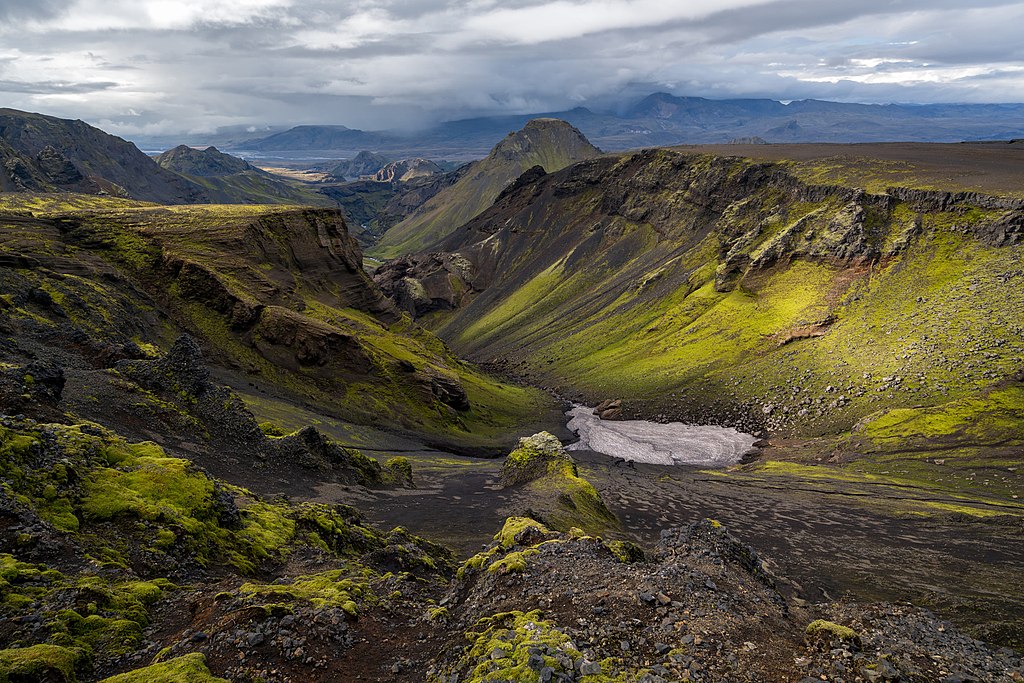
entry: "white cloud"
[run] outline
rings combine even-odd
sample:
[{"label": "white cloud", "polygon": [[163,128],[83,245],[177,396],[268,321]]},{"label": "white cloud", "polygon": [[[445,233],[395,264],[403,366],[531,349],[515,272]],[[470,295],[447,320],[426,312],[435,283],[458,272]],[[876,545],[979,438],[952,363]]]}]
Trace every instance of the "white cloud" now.
[{"label": "white cloud", "polygon": [[838,99],[858,101],[1024,101],[1024,44],[1017,35],[1024,22],[1024,3],[1007,0],[838,0],[826,3],[815,0],[267,0],[38,0],[38,11],[23,11],[23,0],[0,0],[0,99],[8,106],[108,123],[117,132],[200,130],[228,124],[337,123],[366,128],[409,125],[417,120],[501,112],[552,111],[598,100],[608,102],[624,91],[639,94],[637,83],[691,95]]},{"label": "white cloud", "polygon": [[23,27],[33,32],[44,33],[52,31],[67,32],[86,32],[124,30],[183,30],[202,24],[224,25],[243,24],[272,16],[275,11],[288,8],[293,0],[232,0],[228,2],[217,0],[75,0],[57,17],[42,18],[27,22]]},{"label": "white cloud", "polygon": [[704,18],[713,13],[750,6],[769,4],[770,0],[691,0],[687,2],[668,2],[664,0],[557,0],[529,7],[496,10],[472,17],[463,24],[463,40],[485,40],[494,39],[527,45],[556,40],[575,38],[601,32],[631,28],[654,27],[667,23]]}]

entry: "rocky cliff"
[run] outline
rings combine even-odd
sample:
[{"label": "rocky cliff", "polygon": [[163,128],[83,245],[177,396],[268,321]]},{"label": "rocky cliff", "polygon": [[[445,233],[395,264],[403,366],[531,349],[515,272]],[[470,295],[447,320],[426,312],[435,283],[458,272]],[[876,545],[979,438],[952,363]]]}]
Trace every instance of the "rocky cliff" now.
[{"label": "rocky cliff", "polygon": [[371,176],[393,160],[387,156],[364,150],[352,158],[325,168],[330,175],[341,180],[355,180],[365,176]]},{"label": "rocky cliff", "polygon": [[78,363],[108,363],[118,354],[98,351],[110,345],[143,343],[167,347],[175,334],[186,331],[202,342],[213,362],[235,374],[242,386],[258,377],[264,392],[286,397],[288,402],[315,405],[348,421],[432,434],[441,442],[491,448],[515,438],[501,429],[555,405],[537,392],[514,390],[515,400],[500,397],[504,387],[460,362],[440,341],[402,316],[363,271],[361,253],[337,210],[230,206],[196,207],[147,207],[111,200],[80,199],[88,209],[76,208],[63,197],[31,199],[35,214],[2,215],[0,230],[9,257],[0,269],[10,329],[21,341],[7,351],[19,367],[28,358],[51,358],[55,364]]},{"label": "rocky cliff", "polygon": [[374,180],[381,182],[404,182],[418,178],[426,177],[443,172],[440,166],[431,161],[421,158],[414,158],[388,163],[374,174]]}]

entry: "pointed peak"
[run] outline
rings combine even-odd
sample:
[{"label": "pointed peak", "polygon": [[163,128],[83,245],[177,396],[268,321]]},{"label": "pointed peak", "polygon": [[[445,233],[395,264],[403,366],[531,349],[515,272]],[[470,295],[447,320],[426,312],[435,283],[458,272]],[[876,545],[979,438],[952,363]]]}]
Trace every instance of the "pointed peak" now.
[{"label": "pointed peak", "polygon": [[508,160],[527,157],[527,155],[552,153],[578,160],[598,155],[601,151],[592,145],[580,131],[566,121],[553,118],[536,118],[527,122],[522,129],[511,133],[494,147],[488,158],[494,159],[499,158]]}]

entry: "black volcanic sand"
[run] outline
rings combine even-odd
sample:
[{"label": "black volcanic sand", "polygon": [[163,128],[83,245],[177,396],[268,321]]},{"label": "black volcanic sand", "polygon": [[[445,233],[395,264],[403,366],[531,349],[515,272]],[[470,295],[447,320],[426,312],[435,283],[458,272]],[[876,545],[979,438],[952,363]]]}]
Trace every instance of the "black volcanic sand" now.
[{"label": "black volcanic sand", "polygon": [[[915,516],[896,513],[915,501],[956,503],[941,493],[833,480],[811,480],[789,475],[760,476],[755,473],[709,471],[696,467],[631,464],[589,451],[572,451],[583,476],[593,483],[624,525],[620,536],[649,547],[657,542],[661,530],[706,518],[716,519],[757,550],[774,573],[789,580],[788,593],[812,602],[836,600],[848,594],[859,601],[910,601],[933,609],[991,641],[1024,643],[1024,525],[1019,517],[979,519],[960,515]],[[353,504],[373,523],[384,530],[398,526],[455,549],[465,558],[479,551],[501,527],[506,516],[525,514],[530,503],[498,485],[502,461],[466,457],[430,448],[411,436],[399,436],[327,416],[312,407],[303,409],[236,382],[236,388],[260,416],[292,429],[311,423],[343,444],[355,447],[383,462],[400,454],[413,462],[415,490],[373,490],[322,480],[316,471],[296,469],[273,476],[226,462],[213,473],[269,496],[284,494],[294,499]],[[564,423],[546,426],[565,438]],[[1001,622],[1014,622],[1009,631]]]},{"label": "black volcanic sand", "polygon": [[[860,601],[909,601],[930,608],[972,630],[976,635],[998,642],[1015,642],[1024,628],[1024,528],[1018,519],[1003,518],[983,522],[960,516],[899,517],[886,511],[898,506],[900,493],[888,489],[875,500],[854,499],[836,480],[825,483],[775,476],[769,484],[743,474],[716,475],[694,468],[636,464],[631,467],[601,454],[579,451],[572,453],[580,464],[581,474],[593,483],[623,523],[622,535],[648,547],[656,542],[662,529],[706,518],[716,519],[757,550],[773,572],[789,581],[784,591],[812,602],[829,601],[849,596]],[[496,484],[502,461],[472,459],[433,452],[403,453],[413,461],[417,490],[375,491],[326,485],[317,490],[319,500],[353,503],[373,522],[385,528],[400,525],[432,540],[447,543],[466,556],[478,551],[500,527],[505,516],[525,513],[526,503],[516,500],[515,491],[502,491]],[[929,500],[929,493],[913,492],[905,500]]]}]

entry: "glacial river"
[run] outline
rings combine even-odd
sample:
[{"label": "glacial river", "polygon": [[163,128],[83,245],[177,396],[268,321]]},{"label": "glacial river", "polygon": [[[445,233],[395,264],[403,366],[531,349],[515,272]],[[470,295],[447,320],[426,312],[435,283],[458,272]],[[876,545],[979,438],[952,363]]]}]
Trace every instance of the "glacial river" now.
[{"label": "glacial river", "polygon": [[730,428],[673,423],[663,424],[639,420],[607,421],[593,415],[592,408],[577,405],[566,414],[571,417],[567,427],[579,436],[579,442],[566,446],[570,450],[589,450],[638,462],[665,465],[692,465],[708,467],[725,467],[739,462],[757,440],[754,436]]}]

